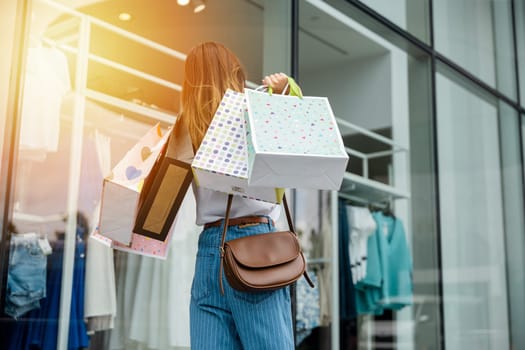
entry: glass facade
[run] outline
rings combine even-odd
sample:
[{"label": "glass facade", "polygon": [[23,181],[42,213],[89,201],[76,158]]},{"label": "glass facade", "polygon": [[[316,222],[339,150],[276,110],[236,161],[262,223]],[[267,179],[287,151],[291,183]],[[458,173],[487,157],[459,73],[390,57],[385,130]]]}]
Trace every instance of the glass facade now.
[{"label": "glass facade", "polygon": [[394,1],[382,0],[357,0],[385,17],[393,23],[416,37],[420,40],[428,43],[430,40],[430,20],[429,22],[430,12],[429,10],[430,4],[428,0],[398,0]]},{"label": "glass facade", "polygon": [[516,98],[516,86],[515,77],[516,73],[514,61],[515,55],[513,48],[513,35],[511,1],[499,1],[487,0],[477,1],[462,0],[458,1],[433,1],[434,25],[434,36],[436,50],[488,85],[495,87],[503,93],[512,98]]},{"label": "glass facade", "polygon": [[[525,320],[525,191],[524,187],[525,121],[525,2],[521,0],[438,1],[330,0],[248,0],[206,1],[204,11],[197,11],[198,1],[120,2],[112,0],[93,2],[73,8],[54,0],[18,0],[1,12],[27,11],[19,16],[29,23],[23,57],[15,57],[25,65],[18,91],[4,79],[0,88],[0,149],[3,155],[0,174],[14,177],[13,183],[1,180],[2,205],[2,257],[0,349],[122,349],[189,350],[189,300],[200,227],[195,224],[195,200],[190,192],[183,202],[170,241],[157,247],[140,239],[129,245],[112,242],[98,231],[104,177],[111,177],[113,168],[153,126],[165,133],[178,115],[185,56],[194,45],[206,41],[221,41],[239,56],[247,72],[247,87],[257,87],[265,75],[275,72],[293,74],[306,95],[328,97],[350,159],[340,191],[291,190],[293,217],[310,273],[317,287],[312,290],[301,279],[291,290],[296,349],[525,349],[525,336],[521,330]],[[23,302],[13,296],[13,278],[31,276],[36,289]],[[30,275],[20,257],[19,241],[39,248]],[[23,20],[2,23],[2,33],[22,32]],[[9,115],[7,105],[18,93],[22,98],[17,115]],[[5,54],[0,66],[6,77],[16,64]],[[17,121],[17,137],[3,127]],[[36,268],[45,271],[43,284],[38,283]],[[4,161],[10,157],[16,160],[11,168]]]},{"label": "glass facade", "polygon": [[509,348],[508,296],[505,260],[504,200],[502,190],[501,148],[498,130],[498,107],[459,86],[442,75],[437,74],[437,93],[439,169],[441,241],[442,251],[443,301],[446,349],[473,347],[485,349]]}]

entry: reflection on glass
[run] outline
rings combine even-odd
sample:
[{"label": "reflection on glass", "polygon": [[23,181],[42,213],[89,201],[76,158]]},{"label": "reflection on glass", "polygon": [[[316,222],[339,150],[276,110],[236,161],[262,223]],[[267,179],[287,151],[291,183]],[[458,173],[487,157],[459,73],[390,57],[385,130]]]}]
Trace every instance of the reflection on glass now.
[{"label": "reflection on glass", "polygon": [[429,0],[359,0],[400,27],[406,30],[423,41],[428,42],[429,40]]},{"label": "reflection on glass", "polygon": [[304,348],[316,347],[324,343],[329,349],[330,339],[330,326],[332,322],[332,290],[334,286],[332,276],[332,251],[333,241],[331,216],[332,212],[331,203],[331,195],[330,191],[304,190],[297,190],[295,198],[295,223],[297,232],[299,236],[301,247],[307,259],[309,274],[315,280],[316,288],[312,289],[303,281],[299,280],[296,287],[296,342],[299,349]]},{"label": "reflection on glass", "polygon": [[498,108],[460,87],[439,73],[437,79],[437,103],[440,206],[444,318],[446,349],[509,349],[509,328],[507,302],[507,284],[505,264],[505,248],[501,161],[498,128]]},{"label": "reflection on glass", "polygon": [[410,104],[410,144],[411,182],[410,186],[411,222],[414,231],[411,243],[414,260],[414,285],[415,305],[414,316],[417,328],[415,334],[415,349],[433,349],[439,344],[441,335],[440,322],[440,302],[438,254],[437,211],[435,201],[436,195],[435,190],[436,172],[434,164],[434,146],[432,142],[433,124],[430,109],[432,96],[429,88],[431,77],[431,62],[429,57],[409,58]]},{"label": "reflection on glass", "polygon": [[502,157],[503,194],[505,211],[504,215],[505,223],[507,269],[510,310],[511,332],[511,349],[520,349],[525,348],[525,335],[522,331],[522,326],[525,322],[525,301],[523,297],[525,293],[525,277],[521,270],[525,263],[525,218],[523,214],[525,210],[523,194],[522,167],[520,148],[520,119],[517,111],[501,101],[499,110],[500,128],[500,134]]},{"label": "reflection on glass", "polygon": [[[16,229],[19,233],[35,232],[37,237],[46,236],[54,249],[48,260],[47,301],[53,301],[53,309],[31,300],[33,309],[21,316],[26,322],[6,322],[10,330],[16,328],[8,337],[0,336],[0,348],[8,350],[42,345],[44,334],[49,348],[92,348],[149,349],[164,350],[189,348],[189,303],[198,235],[202,228],[195,225],[195,203],[191,190],[180,210],[168,255],[164,260],[141,256],[158,254],[147,241],[141,246],[122,246],[115,254],[108,241],[96,235],[87,236],[98,224],[103,176],[111,176],[111,170],[148,130],[159,121],[163,130],[174,121],[179,102],[185,53],[200,42],[214,40],[222,42],[241,58],[251,81],[259,82],[265,70],[286,71],[290,53],[286,46],[291,15],[271,18],[267,13],[277,13],[290,3],[235,0],[207,2],[206,11],[196,14],[189,7],[182,7],[173,2],[160,2],[154,8],[147,0],[126,4],[132,19],[125,22],[119,20],[111,2],[95,2],[77,9],[80,14],[63,13],[63,3],[50,1],[33,1],[29,50],[21,122],[20,151],[17,162],[14,217]],[[66,211],[78,212],[78,228],[63,221]],[[78,52],[85,42],[91,56]],[[94,21],[81,14],[87,14],[105,22]],[[64,312],[69,310],[71,296],[71,310],[69,318]],[[125,218],[133,220],[133,212]]]},{"label": "reflection on glass", "polygon": [[[438,318],[437,278],[429,277],[435,247],[432,243],[432,223],[426,224],[432,208],[428,203],[428,183],[417,183],[418,196],[425,196],[424,202],[415,213],[422,216],[412,221],[411,199],[392,200],[392,188],[398,193],[411,188],[408,164],[404,163],[412,154],[410,137],[408,110],[422,119],[413,121],[414,125],[429,124],[429,66],[426,61],[409,64],[407,55],[375,37],[361,27],[332,14],[316,2],[301,2],[299,22],[299,80],[304,91],[311,95],[328,97],[348,150],[355,158],[350,160],[347,174],[348,182],[359,179],[341,189],[337,208],[338,234],[332,242],[337,249],[330,254],[337,257],[338,269],[339,298],[330,301],[337,306],[339,319],[332,320],[340,325],[340,348],[412,348],[435,347],[439,335]],[[297,219],[302,221],[308,235],[319,230],[315,216],[318,198],[312,195],[310,202],[300,204],[311,208],[310,213],[301,214],[297,208]],[[421,151],[417,156],[428,162],[430,150],[428,130],[426,135],[413,144]],[[409,149],[391,154],[395,145],[383,141],[391,139]],[[416,257],[418,266],[410,264],[414,249],[419,249]],[[304,246],[319,246],[318,242],[307,240]],[[413,223],[417,224],[418,232],[412,233]],[[416,247],[412,240],[415,235],[419,235]],[[404,239],[393,245],[394,237]],[[426,340],[415,340],[417,333]],[[376,254],[377,246],[381,246],[381,253]],[[374,280],[380,274],[382,283]],[[389,215],[388,205],[396,220]],[[376,273],[379,266],[383,269],[381,273]],[[359,182],[363,178],[366,186]],[[387,289],[394,286],[395,291]]]},{"label": "reflection on glass", "polygon": [[433,2],[435,47],[438,51],[487,84],[497,88],[510,97],[516,97],[511,12],[511,0],[442,0]]}]

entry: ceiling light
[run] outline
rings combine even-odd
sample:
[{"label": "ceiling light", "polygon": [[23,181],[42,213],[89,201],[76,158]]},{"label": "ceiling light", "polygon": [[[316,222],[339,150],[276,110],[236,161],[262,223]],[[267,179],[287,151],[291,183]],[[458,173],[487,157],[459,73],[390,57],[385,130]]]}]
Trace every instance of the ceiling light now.
[{"label": "ceiling light", "polygon": [[181,6],[185,6],[189,4],[190,2],[190,0],[177,0],[177,4]]},{"label": "ceiling light", "polygon": [[198,13],[202,11],[206,8],[206,4],[205,4],[204,0],[193,0],[194,5],[194,9],[193,11],[194,13]]},{"label": "ceiling light", "polygon": [[129,13],[127,13],[123,12],[118,15],[118,18],[122,21],[130,21],[132,17]]}]

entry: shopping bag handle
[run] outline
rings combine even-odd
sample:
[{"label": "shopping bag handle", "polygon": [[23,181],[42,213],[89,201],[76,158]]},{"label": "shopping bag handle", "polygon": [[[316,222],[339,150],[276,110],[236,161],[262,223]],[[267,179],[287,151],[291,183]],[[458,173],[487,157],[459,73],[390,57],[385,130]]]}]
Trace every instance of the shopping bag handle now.
[{"label": "shopping bag handle", "polygon": [[[281,94],[284,95],[288,87],[290,87],[290,91],[289,95],[298,97],[301,99],[303,98],[302,91],[298,84],[295,81],[292,77],[288,77],[288,81],[286,85]],[[273,93],[273,89],[271,86],[261,85],[254,90],[259,91],[264,90],[268,91],[270,97]]]}]

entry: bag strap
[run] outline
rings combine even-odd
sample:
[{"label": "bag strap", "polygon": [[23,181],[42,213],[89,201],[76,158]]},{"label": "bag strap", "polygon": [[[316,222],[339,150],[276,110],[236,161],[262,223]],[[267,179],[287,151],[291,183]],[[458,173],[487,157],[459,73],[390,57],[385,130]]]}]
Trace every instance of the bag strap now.
[{"label": "bag strap", "polygon": [[297,236],[297,234],[295,231],[293,224],[292,219],[289,208],[287,202],[285,194],[283,194],[283,203],[287,220],[289,226],[289,230],[295,235]]},{"label": "bag strap", "polygon": [[[219,248],[220,254],[219,280],[220,290],[222,295],[224,295],[224,290],[222,278],[223,274],[223,270],[224,256],[225,252],[224,247],[230,216],[231,207],[233,199],[233,193],[228,195],[227,205],[224,222],[223,223],[223,228],[221,240],[221,244]],[[297,237],[297,233],[296,233],[293,225],[291,216],[289,208],[287,202],[285,194],[283,194],[283,203],[287,220],[289,226],[289,230]],[[309,285],[313,288],[315,287],[305,268],[305,270],[303,274]]]},{"label": "bag strap", "polygon": [[222,278],[223,274],[223,266],[224,256],[225,252],[224,247],[226,235],[229,222],[230,211],[232,203],[233,198],[233,194],[229,194],[227,202],[227,207],[225,217],[225,219],[223,223],[223,230],[221,240],[221,244],[219,248],[220,254],[219,280],[221,294],[224,295],[224,291]]},{"label": "bag strap", "polygon": [[[296,82],[292,77],[288,77],[288,80],[281,94],[281,95],[285,95],[286,92],[288,88],[290,89],[288,95],[291,96],[295,96],[300,98],[301,100],[303,97],[302,90]],[[270,86],[262,85],[255,88],[255,91],[265,91],[265,90],[269,93],[270,97],[273,93],[273,88]]]}]

